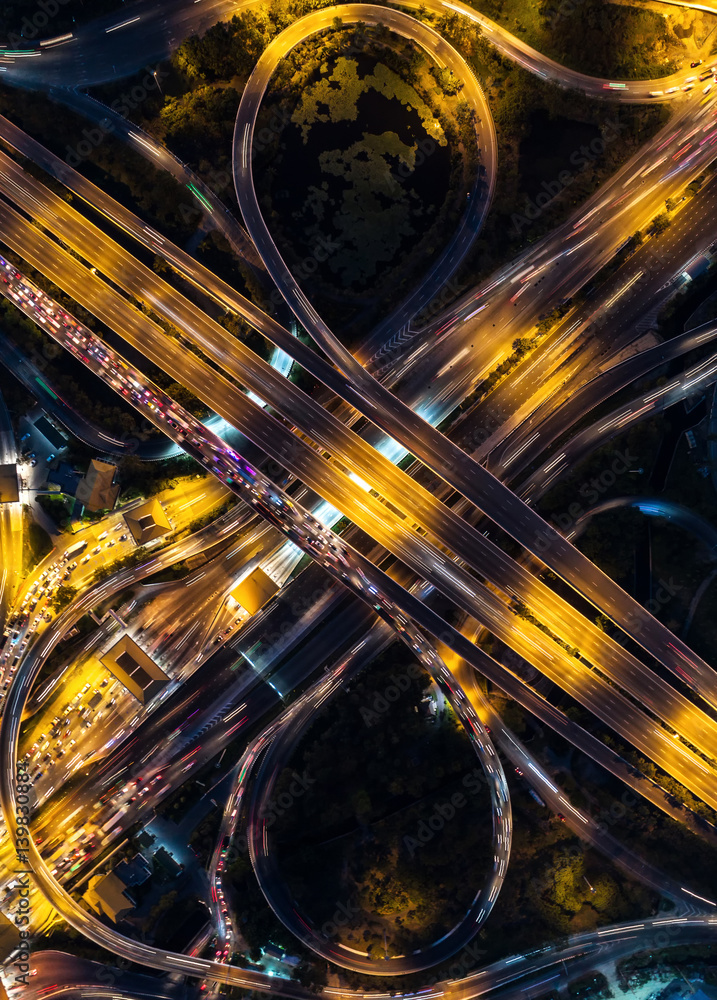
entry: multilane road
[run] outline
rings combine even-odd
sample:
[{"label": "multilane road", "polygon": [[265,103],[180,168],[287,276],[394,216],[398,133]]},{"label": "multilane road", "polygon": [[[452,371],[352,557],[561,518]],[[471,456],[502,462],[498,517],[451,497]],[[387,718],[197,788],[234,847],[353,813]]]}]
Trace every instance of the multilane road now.
[{"label": "multilane road", "polygon": [[304,17],[274,39],[261,56],[244,89],[237,115],[234,138],[234,173],[237,196],[245,223],[274,281],[297,318],[357,390],[365,403],[359,410],[495,522],[513,538],[576,589],[666,667],[676,673],[686,668],[696,689],[711,704],[717,707],[717,675],[711,668],[540,517],[478,463],[438,432],[373,378],[340,343],[312,307],[283,260],[267,228],[258,204],[253,181],[251,149],[254,129],[262,97],[281,58],[305,35],[300,30]]},{"label": "multilane road", "polygon": [[[144,315],[131,310],[127,303],[98,279],[83,270],[76,260],[57,248],[7,209],[0,209],[6,222],[6,240],[18,237],[10,228],[17,223],[26,236],[16,247],[37,266],[48,271],[52,255],[65,254],[63,269],[50,275],[74,297],[84,301],[97,315],[161,366],[181,366],[185,383],[235,426],[343,510],[382,543],[469,612],[574,695],[664,767],[677,767],[686,784],[699,795],[711,795],[708,766],[660,727],[654,726],[614,689],[556,644],[553,652],[544,648],[544,635],[528,622],[518,622],[480,581],[456,567],[446,566],[444,557],[369,494],[357,501],[355,483],[341,474],[340,466],[331,466],[227,382],[209,372],[193,355],[183,356],[175,342],[167,340]],[[637,678],[634,689],[638,695],[648,689],[653,701],[671,721],[673,732],[686,732],[701,747],[714,723],[635,660],[633,669],[614,673],[621,684]],[[602,646],[612,644],[614,656],[626,660],[623,649],[571,610],[582,626],[581,647],[594,663],[600,660],[589,644],[590,632]],[[468,527],[459,521],[455,550],[469,551]],[[113,300],[113,307],[101,307],[89,296],[94,286],[104,300]],[[507,572],[515,566],[496,546],[492,548]],[[546,588],[546,607],[558,607],[559,599]],[[541,591],[541,585],[529,576],[530,594]],[[162,337],[155,349],[151,349],[153,335]],[[202,382],[195,382],[194,371],[203,371]],[[220,386],[213,394],[207,386]],[[607,670],[608,656],[600,666]]]}]

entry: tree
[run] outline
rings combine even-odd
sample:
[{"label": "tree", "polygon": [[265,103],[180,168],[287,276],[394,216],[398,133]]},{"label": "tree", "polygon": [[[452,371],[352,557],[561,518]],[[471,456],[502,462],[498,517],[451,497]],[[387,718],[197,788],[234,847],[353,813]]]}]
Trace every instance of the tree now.
[{"label": "tree", "polygon": [[653,219],[648,228],[648,230],[653,236],[658,237],[669,228],[671,221],[666,212],[664,212],[659,214]]},{"label": "tree", "polygon": [[58,613],[70,604],[77,594],[77,588],[64,584],[60,584],[51,599],[51,604],[54,611]]}]

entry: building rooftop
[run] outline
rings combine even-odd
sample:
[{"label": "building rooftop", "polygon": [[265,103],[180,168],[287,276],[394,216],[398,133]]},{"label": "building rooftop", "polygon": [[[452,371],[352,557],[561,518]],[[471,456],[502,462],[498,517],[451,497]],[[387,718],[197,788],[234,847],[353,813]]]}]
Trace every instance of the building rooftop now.
[{"label": "building rooftop", "polygon": [[120,490],[119,484],[113,485],[114,476],[117,470],[114,465],[93,458],[85,476],[78,482],[75,495],[77,500],[89,510],[93,511],[113,508]]},{"label": "building rooftop", "polygon": [[101,657],[101,663],[133,694],[144,704],[148,701],[170,680],[167,674],[133,641],[129,635],[125,634]]},{"label": "building rooftop", "polygon": [[155,852],[154,857],[158,864],[169,874],[175,877],[179,876],[183,870],[183,866],[177,862],[170,852],[166,850],[166,848],[162,846]]},{"label": "building rooftop", "polygon": [[13,463],[9,464],[0,464],[0,503],[12,503],[19,501],[19,494],[17,468],[16,464]]},{"label": "building rooftop", "polygon": [[259,566],[258,567],[237,584],[231,592],[231,597],[251,615],[256,613],[280,588]]},{"label": "building rooftop", "polygon": [[20,942],[20,936],[17,928],[12,920],[0,912],[0,961],[6,960]]},{"label": "building rooftop", "polygon": [[171,525],[159,501],[152,499],[138,507],[125,513],[125,521],[137,544],[142,544],[162,536],[171,530]]},{"label": "building rooftop", "polygon": [[53,446],[57,451],[65,447],[67,443],[67,439],[61,434],[44,415],[34,422],[34,426]]},{"label": "building rooftop", "polygon": [[118,922],[134,908],[134,904],[125,893],[127,887],[117,875],[111,872],[105,875],[97,875],[89,880],[88,888],[83,897],[90,907],[95,910],[98,914],[107,916],[114,922]]},{"label": "building rooftop", "polygon": [[125,886],[130,886],[143,884],[150,876],[152,871],[151,866],[141,854],[136,854],[131,859],[122,861],[114,868],[114,874],[122,881]]}]

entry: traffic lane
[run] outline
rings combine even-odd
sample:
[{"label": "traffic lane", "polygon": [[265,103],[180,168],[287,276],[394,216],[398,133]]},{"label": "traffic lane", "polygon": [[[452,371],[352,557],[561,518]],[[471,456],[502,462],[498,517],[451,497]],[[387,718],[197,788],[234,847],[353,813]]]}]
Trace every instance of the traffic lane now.
[{"label": "traffic lane", "polygon": [[[293,446],[288,449],[282,449],[281,455],[276,451],[278,440],[276,436],[279,432],[277,426],[268,438],[263,431],[261,440],[254,435],[259,432],[253,429],[256,424],[256,417],[261,422],[265,422],[267,417],[262,410],[258,414],[254,412],[251,418],[251,426],[241,424],[241,428],[251,440],[255,440],[259,445],[272,454],[278,455],[279,460],[284,461],[287,453]],[[304,460],[302,464],[293,466],[294,473],[304,480],[312,481],[310,476],[311,468],[315,468],[316,456],[312,449],[303,448]],[[339,507],[348,510],[347,504],[351,505],[351,516],[360,523],[362,522],[362,514],[358,507],[365,509],[365,504],[355,502],[353,492],[337,502]],[[488,605],[484,599],[482,612],[477,613],[479,617],[484,617],[486,608],[492,611],[493,628],[497,626],[502,635],[504,620],[501,610],[495,607],[490,608],[490,603],[493,599],[488,591]],[[241,417],[242,408],[250,405],[244,397],[234,391],[231,386],[226,386],[223,393],[227,399],[226,405],[232,403],[239,408],[239,417]],[[439,586],[442,591],[458,601],[460,607],[467,608],[467,600],[464,593],[458,593],[452,580],[448,582],[448,591],[444,575],[443,581]],[[527,648],[521,638],[521,654],[535,663],[535,656],[539,655],[549,670],[552,670],[552,664],[547,662],[542,650],[531,653],[531,649]],[[655,731],[654,735],[658,737],[656,743],[652,733],[647,740],[652,745],[652,752],[662,742],[662,751],[665,751],[665,740],[662,733]],[[322,481],[317,484],[317,488],[326,495],[326,487],[328,472],[324,467],[318,471]],[[198,385],[189,380],[185,373],[184,378],[192,390],[205,399],[206,387]],[[214,406],[232,422],[237,426],[237,410],[234,411],[233,416],[228,411],[217,406],[215,401]],[[426,575],[425,560],[417,555],[418,565],[414,564],[418,572]],[[377,529],[382,531],[386,528],[383,522],[385,515],[382,508],[382,516],[378,519],[378,523],[372,530],[375,535]],[[701,787],[704,783],[702,775],[690,775],[690,781],[695,781]],[[404,544],[415,548],[416,542],[415,535],[410,538],[404,537]],[[460,590],[468,590],[475,587],[475,581],[470,577],[470,588],[463,584]],[[391,539],[386,538],[382,541],[392,551]],[[166,364],[166,356],[157,360],[160,365]],[[372,506],[375,506],[373,498],[367,497]],[[476,614],[475,608],[471,606],[469,613]],[[615,713],[613,718],[621,719],[620,713]],[[640,744],[643,749],[646,745],[644,738]],[[694,763],[700,770],[704,770],[701,764]],[[532,646],[536,646],[535,640],[529,640]],[[695,785],[687,782],[689,787],[694,789]],[[70,266],[75,267],[77,266],[73,260]],[[197,362],[194,358],[192,362],[196,367]],[[111,325],[113,317],[108,317]],[[673,753],[671,747],[667,754]],[[107,295],[107,291],[103,289],[103,294]],[[57,279],[62,283],[62,276]],[[330,470],[333,475],[337,470]],[[515,644],[515,638],[511,644]],[[95,311],[99,308],[95,306]]]},{"label": "traffic lane", "polygon": [[[484,469],[374,381],[337,340],[301,292],[276,247],[266,227],[254,190],[249,150],[260,97],[264,92],[285,38],[279,35],[263,53],[244,91],[237,114],[234,147],[235,186],[244,219],[271,275],[296,315],[330,357],[381,414],[371,418],[425,464],[485,512],[516,541],[539,558],[615,622],[666,667],[674,672],[679,656],[688,657],[704,698],[711,704],[717,704],[717,676],[707,663],[699,658],[609,578]],[[298,28],[294,24],[286,37],[292,39]]]},{"label": "traffic lane", "polygon": [[[230,411],[222,408],[215,396],[207,395],[208,389],[203,385],[192,384],[196,392],[215,409],[236,425],[238,420],[236,410]],[[508,578],[512,585],[518,587],[518,581],[511,578],[509,561],[500,550],[494,547],[493,556],[495,565],[496,557],[499,561],[499,572],[494,573],[494,579],[499,585],[505,581],[505,575],[508,571]],[[655,682],[651,680],[650,687],[657,686],[657,693],[653,698],[653,706],[659,699],[660,695],[672,702],[672,707],[663,711],[669,712],[668,717],[674,715],[675,702],[679,697],[670,687],[659,680]],[[465,523],[460,520],[452,524],[454,538],[447,539],[452,543],[455,552],[459,550],[468,551]],[[568,609],[567,614],[572,617],[580,633],[586,629],[592,629],[593,637],[593,642],[597,641],[604,644],[606,640],[603,633],[590,625],[586,625],[583,619],[572,609]],[[477,542],[480,548],[474,555],[474,565],[485,569],[486,563],[483,551],[489,543],[479,533],[473,533],[473,540]],[[623,671],[622,680],[629,679],[631,683],[642,674],[644,676],[647,669],[635,660],[630,671]],[[176,355],[177,349],[174,345],[164,345],[164,359],[162,355],[163,347],[158,345],[154,357],[157,362],[167,368],[167,350],[174,350]],[[186,383],[188,379],[187,365],[198,365],[193,355],[179,359],[176,364],[185,368],[183,377]],[[688,729],[690,737],[699,743],[703,738],[703,727],[698,722],[697,726]],[[527,578],[522,581],[524,586],[523,593],[540,587],[529,574],[524,574]],[[552,614],[556,617],[556,607],[558,600],[552,592],[547,592],[549,596],[548,601],[544,604],[543,609],[548,608],[553,604]],[[690,722],[695,712],[694,708],[686,703],[681,706],[685,711],[683,718]],[[611,663],[615,657],[625,659],[626,653],[615,643],[612,652]],[[120,328],[127,337],[133,317],[131,315]],[[439,506],[434,503],[433,507],[438,506],[440,517],[451,517]],[[149,327],[145,320],[145,332],[144,351],[148,350],[146,337]],[[636,686],[633,682],[632,690],[639,695],[641,690],[639,680]],[[257,440],[246,426],[242,425],[245,432],[253,440]],[[559,630],[563,626],[558,614],[555,624]],[[395,476],[399,475],[393,467],[389,465],[390,473]],[[105,315],[104,319],[112,325],[113,321],[112,317]],[[106,289],[97,281],[96,285],[106,294]],[[223,392],[225,406],[227,402],[227,388]],[[319,408],[319,412],[328,422],[328,416]],[[427,525],[432,526],[432,521],[426,521]],[[442,529],[445,535],[446,529],[444,525]],[[290,447],[287,441],[286,452]],[[262,445],[266,448],[266,440]],[[358,471],[363,471],[360,465]],[[593,648],[593,658],[595,658],[595,653]],[[330,447],[331,442],[326,439]],[[396,500],[400,501],[396,493]],[[97,312],[97,306],[93,307]],[[440,557],[434,557],[441,561]],[[514,568],[513,578],[516,572]],[[583,639],[582,645],[586,645]],[[705,725],[709,726],[709,720]],[[233,399],[237,398],[235,393]],[[326,482],[324,478],[324,487]]]},{"label": "traffic lane", "polygon": [[[521,463],[516,472],[534,460],[539,447],[544,450],[582,414],[654,367],[712,339],[713,324],[706,324],[701,328],[641,353],[601,373],[606,353],[614,354],[633,339],[635,324],[663,298],[676,290],[664,288],[677,272],[717,237],[714,210],[717,205],[717,186],[713,182],[696,195],[690,206],[678,214],[672,228],[659,239],[660,258],[655,258],[651,243],[645,244],[619,271],[601,295],[602,300],[613,299],[615,285],[627,286],[637,278],[634,289],[611,315],[609,324],[602,320],[603,311],[599,301],[592,300],[570,315],[569,325],[579,323],[585,332],[579,334],[580,343],[592,342],[577,377],[571,378],[564,392],[541,401],[528,419],[502,442],[491,437],[489,466],[503,477],[511,455],[540,427],[540,441],[521,454]],[[509,377],[473,415],[471,421],[495,425],[498,412],[515,412],[524,399],[513,378]],[[548,357],[553,344],[549,343],[537,350],[536,362]],[[567,319],[551,339],[551,343],[569,326]],[[601,318],[596,326],[589,326],[596,313]]]}]

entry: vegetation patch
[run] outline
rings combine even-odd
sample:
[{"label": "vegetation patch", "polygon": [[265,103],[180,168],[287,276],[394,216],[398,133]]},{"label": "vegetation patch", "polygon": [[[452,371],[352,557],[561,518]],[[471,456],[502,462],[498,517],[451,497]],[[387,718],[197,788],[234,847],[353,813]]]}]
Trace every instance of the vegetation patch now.
[{"label": "vegetation patch", "polygon": [[[360,24],[354,29],[335,28],[296,48],[274,78],[257,131],[260,152],[254,167],[260,198],[271,229],[296,274],[303,268],[311,274],[311,296],[320,299],[319,312],[342,329],[369,307],[373,316],[395,305],[397,293],[408,290],[441,249],[460,216],[475,169],[476,139],[472,114],[460,94],[463,85],[449,73],[441,75],[419,48],[381,26],[370,29]],[[272,121],[282,123],[280,128],[265,127]]]},{"label": "vegetation patch", "polygon": [[[449,709],[437,717],[432,714],[429,681],[402,646],[395,645],[382,655],[311,727],[279,783],[273,800],[280,801],[284,783],[290,784],[295,771],[306,777],[306,790],[271,826],[282,873],[309,919],[329,937],[383,958],[385,946],[395,956],[428,944],[444,935],[460,921],[491,868],[491,811],[488,790],[474,771],[481,770],[467,738]],[[340,919],[334,913],[342,900]]]}]

